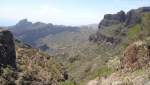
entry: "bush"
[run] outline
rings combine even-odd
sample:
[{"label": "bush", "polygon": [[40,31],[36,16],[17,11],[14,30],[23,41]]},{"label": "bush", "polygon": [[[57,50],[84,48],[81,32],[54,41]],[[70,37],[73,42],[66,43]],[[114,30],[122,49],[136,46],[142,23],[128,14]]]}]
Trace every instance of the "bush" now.
[{"label": "bush", "polygon": [[3,85],[15,85],[15,81],[17,78],[18,77],[16,72],[10,67],[9,66],[5,68],[1,68],[0,73],[0,84]]}]

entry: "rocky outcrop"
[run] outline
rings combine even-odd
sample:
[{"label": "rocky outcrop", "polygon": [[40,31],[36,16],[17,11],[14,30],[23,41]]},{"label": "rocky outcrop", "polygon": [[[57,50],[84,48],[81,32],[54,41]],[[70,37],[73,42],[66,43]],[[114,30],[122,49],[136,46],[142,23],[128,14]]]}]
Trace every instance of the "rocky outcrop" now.
[{"label": "rocky outcrop", "polygon": [[[90,42],[91,41],[98,42],[98,43],[104,40],[105,40],[106,40],[105,43],[106,41],[107,43],[107,39],[108,41],[111,36],[111,41],[114,41],[110,43],[115,44],[116,44],[116,40],[119,41],[117,40],[121,41],[120,39],[124,37],[124,35],[126,35],[127,30],[131,28],[133,26],[140,23],[142,19],[143,13],[150,13],[150,7],[143,7],[141,8],[132,10],[126,13],[123,11],[121,11],[115,14],[108,14],[104,15],[104,19],[99,23],[99,28],[97,32],[89,37]],[[108,37],[107,36],[107,35],[112,35]],[[105,36],[105,38],[103,37],[101,36]]]},{"label": "rocky outcrop", "polygon": [[111,25],[120,23],[125,21],[126,17],[126,15],[124,11],[121,11],[116,14],[108,14],[104,15],[104,19],[100,22],[99,27],[100,28],[102,28],[106,26],[111,26]]},{"label": "rocky outcrop", "polygon": [[139,12],[136,10],[132,10],[128,12],[126,16],[127,16],[125,23],[125,26],[131,26],[137,23],[138,21],[139,23],[141,19],[140,18],[140,12]]},{"label": "rocky outcrop", "polygon": [[113,37],[104,35],[100,33],[96,33],[96,34],[90,36],[89,39],[91,41],[93,41],[99,43],[104,43],[108,45],[117,44],[121,41],[119,40],[121,39]]},{"label": "rocky outcrop", "polygon": [[16,59],[15,46],[13,40],[13,36],[11,32],[7,30],[0,29],[0,67],[2,67],[9,66],[7,65],[14,67],[12,68],[16,68]]},{"label": "rocky outcrop", "polygon": [[127,26],[131,26],[135,24],[140,21],[140,17],[142,17],[140,15],[145,12],[150,12],[150,7],[142,7],[142,8],[131,10],[129,12],[128,11],[126,15],[124,11],[121,11],[116,14],[108,14],[104,15],[104,19],[100,22],[99,26],[99,30],[100,29],[106,26],[109,26],[120,23],[124,23],[126,27]]}]

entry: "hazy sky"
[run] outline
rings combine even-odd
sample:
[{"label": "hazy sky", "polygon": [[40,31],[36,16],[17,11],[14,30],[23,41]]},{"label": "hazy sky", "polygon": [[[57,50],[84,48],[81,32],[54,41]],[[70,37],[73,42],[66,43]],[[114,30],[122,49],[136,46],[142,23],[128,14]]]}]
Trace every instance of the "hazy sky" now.
[{"label": "hazy sky", "polygon": [[140,7],[145,6],[150,6],[150,0],[0,0],[0,26],[4,26],[13,25],[21,19],[27,18],[28,20],[33,22],[40,21],[48,23],[58,24],[71,25],[83,25],[97,23],[102,19],[104,14],[111,13],[115,13],[121,10],[127,11],[131,9]]}]

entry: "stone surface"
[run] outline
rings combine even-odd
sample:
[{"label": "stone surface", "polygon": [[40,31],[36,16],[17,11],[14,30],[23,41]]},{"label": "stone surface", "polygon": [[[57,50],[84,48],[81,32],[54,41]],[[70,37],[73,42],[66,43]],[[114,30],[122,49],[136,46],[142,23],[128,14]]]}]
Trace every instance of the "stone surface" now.
[{"label": "stone surface", "polygon": [[108,14],[104,15],[104,19],[100,22],[99,27],[100,28],[102,28],[104,26],[109,26],[115,24],[117,24],[121,22],[124,22],[126,18],[126,15],[124,11],[121,11],[116,14]]},{"label": "stone surface", "polygon": [[11,32],[7,30],[1,29],[0,30],[0,67],[4,67],[8,65],[14,67],[12,68],[16,68],[16,58],[15,47],[13,39],[13,36]]},{"label": "stone surface", "polygon": [[[130,11],[126,13],[123,11],[121,11],[115,14],[108,14],[104,15],[104,17],[101,22],[100,22],[98,27],[99,27],[98,31],[94,34],[92,34],[89,38],[90,41],[96,42],[100,43],[98,42],[102,43],[103,42],[100,42],[105,40],[105,42],[108,42],[115,45],[116,43],[117,41],[117,43],[122,41],[122,38],[126,36],[126,34],[127,30],[131,28],[133,26],[141,22],[143,13],[150,13],[150,7],[142,7],[142,8],[130,10]],[[106,35],[110,35],[109,37]],[[104,33],[105,32],[107,33]]]}]

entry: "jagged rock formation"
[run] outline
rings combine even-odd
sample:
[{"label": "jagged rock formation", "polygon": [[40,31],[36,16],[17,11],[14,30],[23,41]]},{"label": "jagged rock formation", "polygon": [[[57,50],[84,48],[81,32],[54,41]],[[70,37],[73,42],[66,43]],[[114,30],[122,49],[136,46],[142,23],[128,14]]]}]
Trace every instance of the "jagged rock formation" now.
[{"label": "jagged rock formation", "polygon": [[116,44],[120,42],[120,39],[115,37],[104,35],[99,32],[97,32],[97,33],[90,36],[89,39],[91,41],[93,41],[99,43],[104,43],[108,45],[111,45],[115,43]]},{"label": "jagged rock formation", "polygon": [[99,27],[99,29],[101,29],[106,26],[112,26],[110,25],[121,23],[125,21],[126,20],[126,16],[124,11],[121,11],[116,14],[108,14],[104,15],[104,19],[100,22]]},{"label": "jagged rock formation", "polygon": [[13,39],[13,36],[11,32],[7,30],[1,29],[0,30],[0,67],[4,67],[8,65],[14,67],[12,68],[16,68],[16,58],[15,47]]},{"label": "jagged rock formation", "polygon": [[128,34],[129,33],[127,33],[129,29],[130,29],[136,25],[140,23],[140,25],[139,29],[143,30],[143,25],[141,25],[144,20],[143,19],[144,14],[149,13],[150,13],[150,7],[141,7],[143,8],[136,9],[129,11],[126,15],[124,11],[121,11],[116,14],[107,14],[105,15],[103,20],[100,22],[98,31],[94,34],[89,37],[89,40],[95,42],[101,43],[105,42],[105,43],[107,42],[113,44],[111,45],[115,45],[121,42]]},{"label": "jagged rock formation", "polygon": [[144,7],[134,10],[129,11],[126,15],[125,26],[131,26],[137,23],[138,22],[140,22],[141,18],[141,14],[145,12],[150,12],[150,7]]}]

